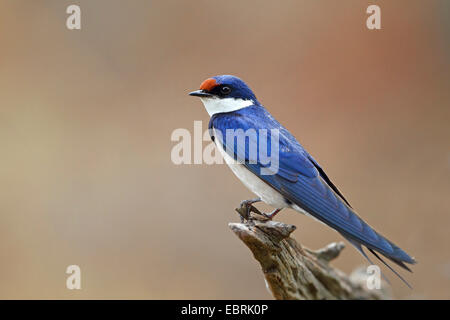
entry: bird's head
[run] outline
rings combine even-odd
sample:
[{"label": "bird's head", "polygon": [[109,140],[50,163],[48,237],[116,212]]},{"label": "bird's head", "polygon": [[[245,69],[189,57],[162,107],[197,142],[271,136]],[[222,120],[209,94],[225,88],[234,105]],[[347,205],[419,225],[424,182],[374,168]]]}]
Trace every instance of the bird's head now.
[{"label": "bird's head", "polygon": [[252,105],[258,104],[257,100],[251,89],[247,85],[246,83],[237,77],[230,75],[221,75],[206,79],[200,86],[200,89],[190,93],[188,95],[200,97],[206,109],[211,116],[217,113],[223,113],[235,111]]}]

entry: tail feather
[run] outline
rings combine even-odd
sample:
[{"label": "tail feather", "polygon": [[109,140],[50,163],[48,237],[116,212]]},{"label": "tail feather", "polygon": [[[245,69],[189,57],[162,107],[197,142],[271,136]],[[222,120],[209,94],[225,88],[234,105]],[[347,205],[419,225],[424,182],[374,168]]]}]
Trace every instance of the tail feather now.
[{"label": "tail feather", "polygon": [[[412,289],[412,286],[394,269],[377,254],[374,249],[368,248],[367,249],[378,259],[396,275],[403,283],[411,289]],[[343,235],[364,257],[368,260],[370,264],[374,265],[374,264],[364,251],[362,245],[358,242],[345,235]],[[405,269],[411,272],[413,272],[401,261],[391,257],[386,257],[388,258],[395,263]],[[390,283],[389,279],[381,272],[381,275],[386,282]]]},{"label": "tail feather", "polygon": [[[359,243],[345,236],[344,236],[361,254],[371,265],[375,265],[367,255],[364,251],[362,245]],[[391,284],[390,280],[385,276],[383,272],[380,271],[381,275],[385,281],[389,284]]]},{"label": "tail feather", "polygon": [[[413,289],[411,285],[396,271],[379,256],[374,250],[370,249],[368,249],[371,253],[375,255],[376,259],[377,258],[386,266],[404,283],[411,289]],[[400,261],[396,261],[392,259],[390,260],[401,266],[403,265],[403,267],[411,272],[412,272],[409,268]]]},{"label": "tail feather", "polygon": [[[414,272],[401,260],[399,260],[397,259],[392,257],[386,256],[386,258],[387,258],[399,266],[408,271],[412,273]],[[375,251],[375,250],[369,248],[368,250],[374,254],[379,260],[383,261],[377,254]]]}]

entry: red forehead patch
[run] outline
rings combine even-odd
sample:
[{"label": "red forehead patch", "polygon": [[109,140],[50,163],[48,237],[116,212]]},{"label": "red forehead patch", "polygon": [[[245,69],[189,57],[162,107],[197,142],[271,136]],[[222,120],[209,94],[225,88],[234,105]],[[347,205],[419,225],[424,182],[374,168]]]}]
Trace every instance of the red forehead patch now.
[{"label": "red forehead patch", "polygon": [[207,78],[200,86],[200,90],[211,91],[212,89],[218,85],[215,79],[211,78]]}]

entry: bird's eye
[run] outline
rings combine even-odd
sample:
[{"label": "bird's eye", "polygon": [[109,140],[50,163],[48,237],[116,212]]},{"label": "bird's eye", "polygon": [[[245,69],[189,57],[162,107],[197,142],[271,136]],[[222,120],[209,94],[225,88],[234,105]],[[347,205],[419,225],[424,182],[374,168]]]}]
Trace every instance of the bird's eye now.
[{"label": "bird's eye", "polygon": [[220,90],[223,95],[227,95],[231,93],[231,88],[227,86],[222,86]]}]

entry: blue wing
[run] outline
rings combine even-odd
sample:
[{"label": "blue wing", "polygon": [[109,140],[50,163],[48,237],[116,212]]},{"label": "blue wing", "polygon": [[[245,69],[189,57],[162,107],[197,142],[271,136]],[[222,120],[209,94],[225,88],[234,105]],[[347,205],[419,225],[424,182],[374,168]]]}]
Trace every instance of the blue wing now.
[{"label": "blue wing", "polygon": [[[252,172],[283,195],[286,199],[300,207],[316,218],[339,232],[363,253],[361,245],[365,246],[379,258],[374,251],[378,252],[404,268],[409,269],[404,263],[415,263],[415,260],[399,247],[379,234],[359,217],[351,207],[318,164],[304,149],[290,133],[280,124],[261,106],[252,106],[232,113],[217,114],[211,118],[210,125],[217,132],[221,132],[220,141],[229,155],[241,162]],[[272,141],[270,129],[277,129],[279,144],[279,161],[278,170],[269,175],[260,173],[263,168],[268,169],[269,165],[260,158],[259,146],[257,156],[251,153],[248,146],[254,143],[258,146],[262,142],[266,144],[269,158]],[[242,147],[237,138],[227,139],[226,130],[232,130],[241,129],[245,131],[249,129],[259,130],[269,129],[266,136],[262,138],[260,134],[246,136],[246,146]]]}]

